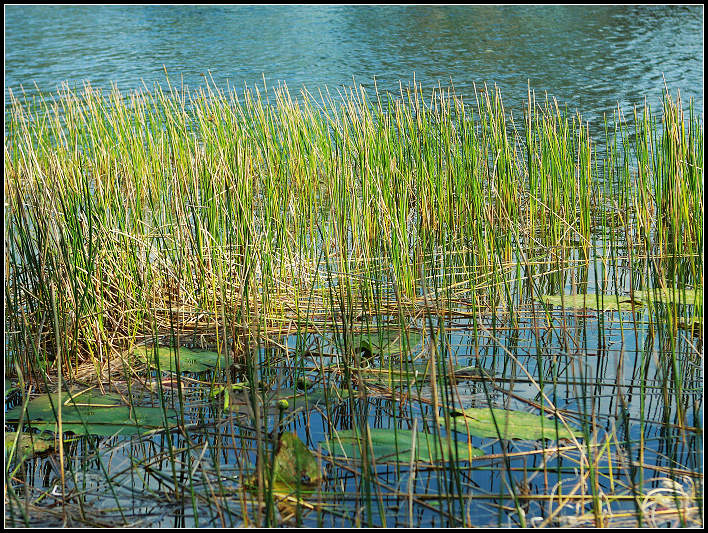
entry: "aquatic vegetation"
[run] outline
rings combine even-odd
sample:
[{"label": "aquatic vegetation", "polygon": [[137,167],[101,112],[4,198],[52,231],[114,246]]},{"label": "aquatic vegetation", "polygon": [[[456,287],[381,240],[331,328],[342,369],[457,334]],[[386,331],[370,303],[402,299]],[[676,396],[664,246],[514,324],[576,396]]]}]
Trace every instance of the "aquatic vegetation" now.
[{"label": "aquatic vegetation", "polygon": [[316,459],[295,433],[284,433],[279,439],[273,465],[273,480],[281,486],[286,487],[291,491],[302,485],[311,486],[317,485],[323,479]]},{"label": "aquatic vegetation", "polygon": [[94,435],[111,436],[119,434],[124,435],[134,435],[158,429],[170,428],[177,425],[177,413],[171,409],[163,410],[158,407],[132,407],[125,404],[120,396],[108,393],[102,394],[94,389],[86,392],[65,392],[40,395],[29,402],[25,410],[21,405],[4,413],[7,421],[18,421],[22,416],[30,427],[44,431],[58,432],[60,421],[63,432],[70,432],[80,435]]},{"label": "aquatic vegetation", "polygon": [[14,458],[19,458],[20,462],[31,457],[54,449],[54,439],[48,439],[35,434],[22,432],[21,433],[9,432],[5,432],[5,460],[9,463]]},{"label": "aquatic vegetation", "polygon": [[563,422],[530,413],[503,409],[479,408],[468,408],[463,410],[452,412],[452,429],[470,436],[486,438],[536,440],[549,439],[553,440],[583,438],[582,432],[568,428]]},{"label": "aquatic vegetation", "polygon": [[199,373],[214,369],[216,367],[227,368],[227,361],[225,356],[219,356],[217,352],[202,350],[194,350],[182,347],[178,349],[162,346],[159,347],[146,347],[136,350],[135,354],[140,359],[146,362],[153,368],[171,372],[186,372]]},{"label": "aquatic vegetation", "polygon": [[359,433],[353,430],[338,431],[336,435],[326,441],[325,447],[333,456],[342,456],[349,459],[360,460],[365,457],[373,458],[378,463],[401,462],[407,464],[414,462],[428,463],[454,461],[468,461],[485,454],[482,450],[472,447],[466,442],[454,440],[438,439],[435,435],[421,431],[414,432],[409,430],[397,429],[371,429],[365,433]]},{"label": "aquatic vegetation", "polygon": [[[6,431],[73,432],[76,436],[6,472],[7,522],[24,525],[51,497],[76,524],[167,524],[173,511],[179,526],[444,526],[584,524],[620,514],[634,525],[652,523],[660,506],[683,525],[695,525],[702,486],[703,119],[668,92],[658,113],[646,107],[593,124],[532,92],[516,108],[505,108],[499,88],[486,87],[468,99],[441,87],[426,96],[415,84],[391,95],[354,88],[338,97],[304,91],[295,99],[285,86],[224,93],[211,84],[193,92],[168,82],[168,87],[127,93],[68,89],[47,97],[9,96],[5,140],[6,236]],[[671,507],[656,489],[672,481],[670,492],[688,503]]]},{"label": "aquatic vegetation", "polygon": [[422,336],[415,332],[402,332],[399,330],[385,329],[381,329],[372,333],[358,332],[353,334],[351,339],[350,344],[354,350],[362,350],[370,356],[374,356],[378,355],[386,357],[392,357],[411,352],[421,345],[422,341]]}]

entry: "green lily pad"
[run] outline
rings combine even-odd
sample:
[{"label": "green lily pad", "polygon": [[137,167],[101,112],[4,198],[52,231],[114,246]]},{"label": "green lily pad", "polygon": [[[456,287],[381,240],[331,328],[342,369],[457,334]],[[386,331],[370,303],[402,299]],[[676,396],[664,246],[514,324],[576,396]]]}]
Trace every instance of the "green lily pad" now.
[{"label": "green lily pad", "polygon": [[452,427],[455,431],[482,438],[491,438],[533,440],[550,439],[550,440],[580,438],[584,435],[578,431],[569,432],[559,420],[557,431],[555,420],[525,412],[501,409],[486,408],[470,408],[460,411],[453,412]]},{"label": "green lily pad", "polygon": [[[119,396],[111,393],[103,395],[97,390],[83,392],[62,392],[61,397],[56,393],[42,395],[30,401],[24,419],[27,424],[36,429],[58,432],[58,421],[55,413],[61,406],[62,431],[83,435],[111,436],[116,434],[127,435],[136,435],[152,430],[164,428],[162,407],[131,407],[124,404]],[[7,411],[5,415],[7,421],[18,421],[21,415],[22,405]],[[171,409],[167,409],[168,427],[174,427],[177,423],[177,413]]]},{"label": "green lily pad", "polygon": [[702,306],[703,298],[702,289],[695,290],[689,289],[656,288],[647,290],[634,290],[635,298],[639,298],[644,301],[649,301],[658,302],[666,304],[680,304]]},{"label": "green lily pad", "polygon": [[17,439],[17,442],[14,453],[14,457],[22,461],[35,455],[49,451],[54,448],[54,443],[53,439],[42,438],[38,435],[30,433],[25,433],[5,432],[5,456],[7,458]]},{"label": "green lily pad", "polygon": [[[264,470],[265,480],[270,480],[272,475],[272,492],[289,494],[299,491],[304,488],[310,490],[322,481],[322,475],[317,460],[306,446],[295,433],[285,433],[280,436],[272,466],[269,461]],[[246,487],[252,490],[258,487],[258,478],[255,474],[246,478]]]},{"label": "green lily pad", "polygon": [[179,358],[174,348],[170,347],[157,347],[149,346],[137,349],[134,353],[141,360],[149,363],[151,367],[156,368],[158,362],[161,371],[177,372],[177,367],[182,372],[199,373],[210,370],[218,366],[223,369],[228,365],[226,356],[223,353],[220,357],[217,352],[201,350],[193,350],[188,348],[180,347],[178,351]]},{"label": "green lily pad", "polygon": [[293,489],[300,485],[311,486],[318,484],[323,478],[317,461],[311,452],[295,433],[287,432],[280,437],[274,463],[274,481]]},{"label": "green lily pad", "polygon": [[702,316],[697,316],[685,322],[682,321],[678,323],[678,327],[682,329],[688,330],[692,335],[698,337],[702,337],[703,331],[703,321]]},{"label": "green lily pad", "polygon": [[540,297],[545,303],[569,309],[586,309],[608,311],[631,311],[644,305],[643,301],[637,297],[635,292],[634,300],[628,296],[621,296],[605,294],[586,294],[564,295],[544,295]]},{"label": "green lily pad", "polygon": [[635,290],[632,295],[621,296],[609,294],[546,295],[541,296],[542,300],[549,304],[570,309],[578,308],[582,309],[631,311],[642,306],[647,306],[649,302],[668,304],[684,304],[702,307],[703,296],[702,289],[695,290],[691,289],[656,288],[648,290]]},{"label": "green lily pad", "polygon": [[[369,430],[376,463],[389,463],[393,462],[410,463],[412,459],[416,461],[428,463],[454,461],[465,461],[484,455],[483,451],[470,446],[465,442],[452,440],[449,447],[446,438],[442,438],[440,443],[434,435],[420,431],[416,432],[414,457],[412,448],[413,432],[409,430],[377,429]],[[362,434],[358,434],[353,430],[337,431],[337,435],[325,441],[325,448],[332,456],[343,456],[353,459],[360,459],[363,447],[369,445]]]}]

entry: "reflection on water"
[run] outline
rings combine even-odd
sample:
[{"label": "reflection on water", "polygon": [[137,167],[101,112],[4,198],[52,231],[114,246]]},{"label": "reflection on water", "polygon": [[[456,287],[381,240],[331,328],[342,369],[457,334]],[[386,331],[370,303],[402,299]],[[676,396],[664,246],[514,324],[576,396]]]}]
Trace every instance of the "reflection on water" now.
[{"label": "reflection on water", "polygon": [[6,7],[5,52],[6,98],[9,88],[34,90],[33,82],[43,91],[53,91],[62,80],[77,84],[88,78],[94,85],[108,87],[114,81],[122,91],[165,81],[163,63],[174,81],[194,87],[203,83],[200,74],[210,70],[219,87],[261,83],[263,74],[270,86],[284,80],[291,89],[349,86],[353,80],[372,87],[375,76],[380,89],[398,91],[399,79],[406,83],[415,78],[426,88],[453,80],[458,92],[471,97],[473,83],[496,83],[503,89],[505,101],[519,106],[529,85],[580,111],[589,120],[599,119],[620,103],[624,108],[648,98],[651,104],[658,103],[664,77],[669,87],[697,100],[697,110],[702,113],[703,69],[703,12],[700,6],[606,6],[602,7],[548,6],[445,6],[241,6],[219,7],[195,6],[32,6]]}]

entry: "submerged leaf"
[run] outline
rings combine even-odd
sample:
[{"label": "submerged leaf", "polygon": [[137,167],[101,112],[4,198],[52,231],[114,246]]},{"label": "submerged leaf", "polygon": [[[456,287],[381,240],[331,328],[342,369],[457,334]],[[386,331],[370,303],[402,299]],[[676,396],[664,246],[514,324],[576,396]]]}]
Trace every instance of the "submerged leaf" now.
[{"label": "submerged leaf", "polygon": [[[120,396],[108,393],[104,395],[95,390],[84,392],[62,392],[61,397],[56,393],[42,395],[28,402],[25,418],[25,422],[35,429],[58,432],[58,422],[56,414],[61,407],[62,431],[84,435],[93,434],[103,436],[120,435],[134,435],[165,427],[163,423],[163,410],[158,407],[132,407],[124,404]],[[6,412],[6,421],[18,421],[21,415],[22,405]],[[167,409],[168,427],[174,427],[177,423],[177,413],[171,409]]]},{"label": "submerged leaf", "polygon": [[[349,338],[348,344],[354,351],[363,351],[373,356],[395,357],[412,351],[421,346],[423,338],[420,334],[414,331],[403,331],[399,328],[379,328],[372,326],[367,330],[354,332]],[[337,340],[337,344],[341,349],[341,337]]]},{"label": "submerged leaf", "polygon": [[[413,432],[409,430],[391,429],[370,429],[369,433],[376,463],[399,462],[408,463],[412,460],[427,463],[453,461],[466,461],[485,454],[482,450],[469,446],[467,442],[451,440],[449,446],[446,437],[441,437],[439,442],[435,435],[419,431],[415,434],[415,452],[413,452]],[[368,442],[362,433],[357,434],[354,430],[338,431],[335,436],[325,442],[325,447],[331,455],[360,459],[363,453],[369,454]]]},{"label": "submerged leaf", "polygon": [[361,332],[354,335],[354,345],[360,349],[364,350],[374,355],[381,355],[385,357],[391,357],[400,355],[411,351],[422,344],[422,337],[419,333],[412,331],[402,331],[399,329],[384,329],[379,331]]},{"label": "submerged leaf", "polygon": [[[390,368],[386,368],[364,367],[356,370],[367,384],[386,386],[390,388],[420,384],[430,380],[432,374],[429,361],[424,363],[410,363],[406,365],[393,364]],[[482,371],[474,367],[468,367],[454,366],[456,367],[446,370],[452,373],[456,381],[463,381],[478,378],[482,376]]]},{"label": "submerged leaf", "polygon": [[583,436],[579,431],[569,432],[559,420],[557,429],[555,420],[525,412],[500,409],[494,409],[486,408],[470,408],[453,413],[452,428],[456,431],[477,437],[486,438],[516,439],[531,440],[552,439],[550,440],[579,438]]}]

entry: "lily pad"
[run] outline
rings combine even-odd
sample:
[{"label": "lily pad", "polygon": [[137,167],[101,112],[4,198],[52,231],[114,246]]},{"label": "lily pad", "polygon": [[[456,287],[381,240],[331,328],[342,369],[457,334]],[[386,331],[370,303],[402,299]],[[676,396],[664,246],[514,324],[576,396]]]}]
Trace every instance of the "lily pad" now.
[{"label": "lily pad", "polygon": [[5,432],[5,454],[6,459],[16,442],[14,457],[22,461],[35,455],[49,451],[54,448],[54,441],[49,439],[42,438],[38,435],[29,433],[19,433],[19,435],[15,432]]},{"label": "lily pad", "polygon": [[285,486],[290,489],[295,489],[299,486],[313,486],[321,483],[322,477],[318,462],[311,452],[295,433],[287,432],[280,437],[274,463],[274,482]]},{"label": "lily pad", "polygon": [[578,431],[569,432],[559,420],[557,430],[555,420],[525,412],[501,409],[494,409],[486,408],[470,408],[460,411],[453,412],[453,430],[473,436],[484,438],[491,438],[533,440],[550,439],[550,440],[580,438],[584,435]]},{"label": "lily pad", "polygon": [[[413,438],[413,432],[409,430],[377,429],[369,430],[376,463],[390,463],[395,462],[410,463],[412,458],[416,461],[428,463],[454,461],[466,461],[485,454],[482,450],[469,446],[467,442],[452,440],[449,447],[446,438],[442,438],[440,443],[435,435],[419,431],[415,434],[415,453],[412,448]],[[361,433],[357,434],[354,430],[338,431],[335,437],[325,441],[325,447],[332,456],[342,456],[360,460],[363,447],[368,447],[368,442]]]},{"label": "lily pad", "polygon": [[226,356],[213,351],[197,350],[181,347],[177,350],[172,347],[160,347],[148,346],[139,348],[134,352],[141,360],[149,363],[151,367],[156,368],[158,362],[161,371],[177,372],[177,367],[182,372],[199,373],[210,370],[218,366],[223,369],[228,365]]},{"label": "lily pad", "polygon": [[[61,407],[62,431],[83,435],[111,436],[116,434],[127,435],[136,435],[152,430],[164,428],[162,407],[132,407],[124,404],[120,396],[113,394],[101,394],[96,389],[84,392],[67,392],[46,394],[29,401],[24,422],[37,429],[58,432],[57,410]],[[6,411],[5,417],[7,421],[18,421],[21,415],[22,405]],[[171,409],[167,409],[168,427],[174,427],[177,423],[177,413]]]},{"label": "lily pad", "polygon": [[545,303],[569,309],[588,309],[606,311],[631,311],[644,305],[643,301],[637,297],[635,292],[634,300],[628,296],[621,296],[605,294],[586,294],[564,295],[544,295],[540,297]]},{"label": "lily pad", "polygon": [[697,290],[689,289],[656,288],[647,290],[634,290],[635,298],[639,298],[645,301],[649,301],[658,302],[666,304],[680,304],[702,306],[703,298],[702,289]]}]

